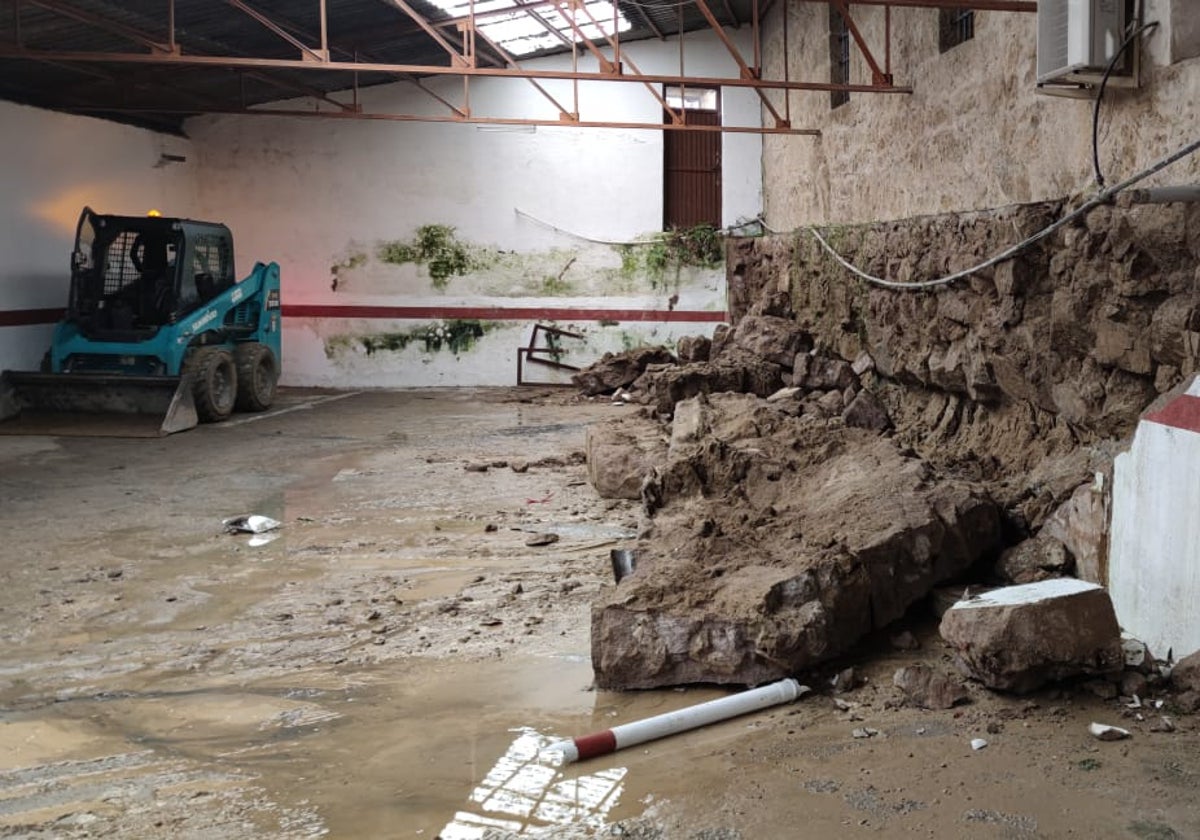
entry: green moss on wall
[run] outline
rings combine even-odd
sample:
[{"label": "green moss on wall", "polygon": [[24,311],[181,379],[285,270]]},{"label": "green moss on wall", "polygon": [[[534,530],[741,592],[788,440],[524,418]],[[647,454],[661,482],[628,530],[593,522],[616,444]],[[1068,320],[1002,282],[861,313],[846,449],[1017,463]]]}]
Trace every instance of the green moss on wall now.
[{"label": "green moss on wall", "polygon": [[447,286],[451,277],[465,275],[486,265],[485,252],[462,242],[455,236],[455,228],[444,224],[428,224],[418,228],[413,239],[409,241],[399,240],[381,243],[377,252],[380,261],[391,264],[415,264],[423,266],[430,276],[432,285],[440,290]]}]

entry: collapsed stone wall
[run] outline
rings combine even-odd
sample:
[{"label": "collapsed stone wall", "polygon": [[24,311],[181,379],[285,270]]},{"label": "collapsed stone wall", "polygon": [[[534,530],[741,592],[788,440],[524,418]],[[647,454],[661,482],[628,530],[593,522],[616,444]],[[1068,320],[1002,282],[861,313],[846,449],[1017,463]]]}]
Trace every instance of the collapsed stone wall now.
[{"label": "collapsed stone wall", "polygon": [[[732,320],[765,313],[791,319],[812,336],[817,351],[851,360],[867,352],[875,364],[871,387],[885,404],[901,439],[931,459],[966,470],[991,483],[1001,501],[1032,529],[1103,460],[1086,456],[1131,433],[1145,406],[1196,371],[1200,344],[1200,206],[1178,205],[1102,206],[1009,261],[954,284],[925,291],[898,291],[867,284],[836,264],[807,231],[738,241],[731,249],[729,288]],[[1046,226],[1068,210],[1063,201],[1010,207],[990,212],[945,215],[827,230],[829,243],[851,263],[870,273],[906,282],[927,280],[974,265]]]},{"label": "collapsed stone wall", "polygon": [[[588,430],[588,473],[600,494],[641,499],[645,516],[637,546],[638,570],[599,595],[592,615],[592,658],[599,687],[628,688],[695,682],[753,683],[813,667],[845,650],[870,630],[887,625],[945,581],[1031,582],[1070,573],[1104,582],[1110,458],[1150,402],[1195,370],[1200,348],[1200,212],[1191,207],[1100,208],[1014,260],[949,286],[923,291],[883,289],[852,278],[805,233],[734,242],[729,266],[732,322],[702,347],[681,347],[676,358],[640,351],[604,359],[575,379],[587,393],[614,392],[614,401],[642,406],[621,421]],[[1065,211],[1062,202],[842,229],[830,236],[841,254],[873,273],[917,282],[968,267],[1039,230]]]}]

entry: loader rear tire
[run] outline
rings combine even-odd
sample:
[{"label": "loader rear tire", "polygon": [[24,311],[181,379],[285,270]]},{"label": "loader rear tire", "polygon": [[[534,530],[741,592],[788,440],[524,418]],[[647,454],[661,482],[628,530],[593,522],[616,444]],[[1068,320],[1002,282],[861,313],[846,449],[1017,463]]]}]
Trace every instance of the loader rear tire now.
[{"label": "loader rear tire", "polygon": [[192,351],[187,363],[187,369],[194,376],[193,393],[197,414],[201,422],[217,422],[228,418],[233,411],[238,393],[237,372],[232,355],[229,351],[218,347],[201,347]]},{"label": "loader rear tire", "polygon": [[242,411],[255,412],[265,411],[271,407],[275,396],[279,372],[274,353],[268,346],[255,342],[239,344],[235,349],[234,355],[237,371],[237,408]]}]

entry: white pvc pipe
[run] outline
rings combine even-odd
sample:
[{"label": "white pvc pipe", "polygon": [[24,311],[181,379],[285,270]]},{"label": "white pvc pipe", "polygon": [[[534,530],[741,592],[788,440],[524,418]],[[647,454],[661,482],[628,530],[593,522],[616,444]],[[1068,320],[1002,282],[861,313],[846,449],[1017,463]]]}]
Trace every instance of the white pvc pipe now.
[{"label": "white pvc pipe", "polygon": [[792,702],[810,690],[796,680],[788,678],[765,686],[631,723],[616,726],[608,730],[551,744],[548,749],[560,751],[567,763],[613,752],[628,747],[784,703]]}]

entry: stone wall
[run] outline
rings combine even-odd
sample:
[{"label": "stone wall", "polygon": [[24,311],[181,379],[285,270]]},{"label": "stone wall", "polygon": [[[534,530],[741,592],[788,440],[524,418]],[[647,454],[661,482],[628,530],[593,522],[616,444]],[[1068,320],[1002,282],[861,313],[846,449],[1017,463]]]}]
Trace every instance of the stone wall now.
[{"label": "stone wall", "polygon": [[[732,318],[764,313],[791,317],[812,335],[818,351],[853,360],[865,352],[873,359],[875,382],[869,384],[887,405],[900,437],[927,457],[995,483],[998,499],[1033,527],[1107,459],[1100,456],[1132,431],[1143,408],[1198,368],[1200,342],[1200,206],[1148,205],[1127,208],[1102,206],[1010,261],[954,284],[925,291],[892,290],[864,283],[836,264],[808,233],[741,240],[731,250],[729,282]],[[986,213],[955,214],[841,228],[829,232],[830,243],[852,263],[872,273],[912,282],[928,279],[975,264],[1045,226],[1065,211],[1060,201],[1011,207]]]},{"label": "stone wall", "polygon": [[[977,10],[973,38],[941,54],[938,48],[938,9],[897,8],[891,13],[891,65],[896,85],[912,86],[912,94],[852,93],[848,103],[834,109],[826,92],[792,92],[789,104],[793,126],[821,129],[820,138],[770,136],[763,138],[764,208],[769,225],[783,231],[805,224],[905,218],[921,214],[974,210],[1051,199],[1092,189],[1090,94],[1076,100],[1036,93],[1036,14]],[[1110,184],[1136,172],[1195,138],[1195,114],[1200,95],[1200,59],[1192,58],[1200,42],[1194,2],[1187,0],[1149,0],[1145,18],[1162,24],[1147,36],[1141,88],[1128,92],[1109,87],[1101,116],[1100,160]],[[764,22],[763,62],[767,73],[782,78],[786,54],[790,79],[829,80],[829,4],[791,0],[776,4]],[[855,5],[851,16],[881,64],[884,60],[885,9]],[[1200,181],[1200,157],[1158,175],[1158,184]],[[851,45],[851,82],[869,85],[872,75],[859,49]],[[784,50],[783,20],[786,13],[788,34]]]}]

